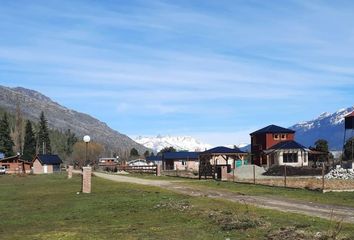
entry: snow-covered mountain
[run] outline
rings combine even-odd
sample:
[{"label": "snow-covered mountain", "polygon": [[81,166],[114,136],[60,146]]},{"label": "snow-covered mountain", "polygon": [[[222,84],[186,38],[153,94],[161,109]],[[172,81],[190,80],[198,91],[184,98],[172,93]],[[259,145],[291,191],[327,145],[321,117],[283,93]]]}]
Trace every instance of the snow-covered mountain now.
[{"label": "snow-covered mountain", "polygon": [[344,129],[344,117],[353,111],[354,111],[354,106],[345,109],[341,109],[334,113],[330,113],[326,112],[321,114],[320,116],[313,120],[302,122],[294,125],[290,128],[296,131],[296,140],[306,146],[313,146],[315,141],[319,139],[324,139],[328,141],[331,150],[341,150],[343,145]]},{"label": "snow-covered mountain", "polygon": [[176,150],[181,151],[183,150],[188,151],[203,151],[212,147],[211,145],[204,143],[201,142],[192,137],[188,136],[159,136],[161,135],[154,137],[144,137],[140,136],[134,139],[136,142],[146,147],[151,149],[155,152],[159,152],[161,150],[166,147],[174,147]]}]

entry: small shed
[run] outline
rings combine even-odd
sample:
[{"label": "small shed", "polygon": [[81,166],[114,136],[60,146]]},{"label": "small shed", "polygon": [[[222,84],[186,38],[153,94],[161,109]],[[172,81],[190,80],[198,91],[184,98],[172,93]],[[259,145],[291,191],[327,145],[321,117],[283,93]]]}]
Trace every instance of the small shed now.
[{"label": "small shed", "polygon": [[58,155],[46,154],[45,155],[37,154],[33,161],[33,173],[36,174],[43,174],[49,173],[60,172],[60,169],[62,162]]}]

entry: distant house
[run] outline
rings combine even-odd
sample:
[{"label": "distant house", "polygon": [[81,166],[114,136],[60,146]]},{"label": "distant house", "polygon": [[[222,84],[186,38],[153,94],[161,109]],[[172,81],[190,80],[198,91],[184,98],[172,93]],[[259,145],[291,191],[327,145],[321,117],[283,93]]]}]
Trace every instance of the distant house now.
[{"label": "distant house", "polygon": [[308,166],[308,154],[309,150],[294,140],[295,131],[289,129],[274,125],[269,125],[250,134],[251,138],[251,151],[252,163],[259,166],[265,166],[280,165],[303,166]]},{"label": "distant house", "polygon": [[0,159],[0,166],[6,168],[6,173],[12,174],[21,173],[30,173],[31,169],[31,163],[25,160],[21,159],[21,156],[19,155],[15,155],[17,156],[13,156],[5,158]]},{"label": "distant house", "polygon": [[60,172],[60,169],[62,162],[58,155],[47,155],[49,154],[42,155],[38,154],[33,161],[33,173],[36,174],[43,174],[49,173]]},{"label": "distant house", "polygon": [[102,170],[113,171],[117,168],[118,164],[118,159],[113,157],[109,158],[99,158],[98,165],[98,167]]},{"label": "distant house", "polygon": [[156,165],[162,165],[162,156],[148,156],[147,158],[146,156],[146,160],[148,163],[152,163]]},{"label": "distant house", "polygon": [[99,164],[109,164],[107,165],[112,164],[116,164],[118,163],[118,159],[117,158],[113,158],[113,157],[111,158],[99,158]]},{"label": "distant house", "polygon": [[150,163],[146,162],[148,161],[144,159],[137,159],[129,161],[127,163],[128,166],[144,166],[153,165],[153,163],[148,164]]},{"label": "distant house", "polygon": [[198,171],[199,165],[199,152],[167,152],[163,154],[162,159],[162,169],[165,170],[181,170]]},{"label": "distant house", "polygon": [[199,177],[200,179],[203,175],[206,179],[208,177],[217,178],[221,179],[221,169],[226,166],[228,174],[232,170],[245,164],[248,162],[244,160],[247,153],[237,148],[231,148],[220,146],[205,151],[200,153],[199,154],[199,164],[200,162],[199,171]]}]

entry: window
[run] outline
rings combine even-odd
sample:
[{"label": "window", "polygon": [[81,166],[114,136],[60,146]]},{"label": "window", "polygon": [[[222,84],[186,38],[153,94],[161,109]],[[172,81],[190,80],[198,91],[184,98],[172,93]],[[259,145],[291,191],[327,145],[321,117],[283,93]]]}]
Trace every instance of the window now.
[{"label": "window", "polygon": [[297,163],[298,161],[298,154],[296,153],[283,153],[283,163]]},{"label": "window", "polygon": [[281,134],[281,140],[286,140],[287,139],[287,135],[285,134]]},{"label": "window", "polygon": [[186,161],[182,160],[182,165],[185,166],[186,165]]},{"label": "window", "polygon": [[274,140],[279,140],[279,134],[274,134],[273,136]]}]

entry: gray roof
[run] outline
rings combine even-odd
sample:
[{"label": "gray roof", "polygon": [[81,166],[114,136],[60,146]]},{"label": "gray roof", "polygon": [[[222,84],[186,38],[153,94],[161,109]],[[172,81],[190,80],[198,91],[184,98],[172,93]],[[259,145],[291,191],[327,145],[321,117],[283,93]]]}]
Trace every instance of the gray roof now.
[{"label": "gray roof", "polygon": [[47,154],[43,155],[39,154],[38,156],[37,154],[37,157],[42,164],[51,165],[57,165],[62,163],[62,161],[59,157],[58,155],[51,155]]},{"label": "gray roof", "polygon": [[299,143],[295,141],[291,140],[287,141],[283,141],[276,144],[269,148],[272,149],[276,150],[279,149],[306,149],[306,147],[305,147]]},{"label": "gray roof", "polygon": [[266,127],[265,127],[254,132],[250,133],[250,135],[266,133],[295,133],[295,131],[290,129],[285,128],[275,125],[270,125]]}]

